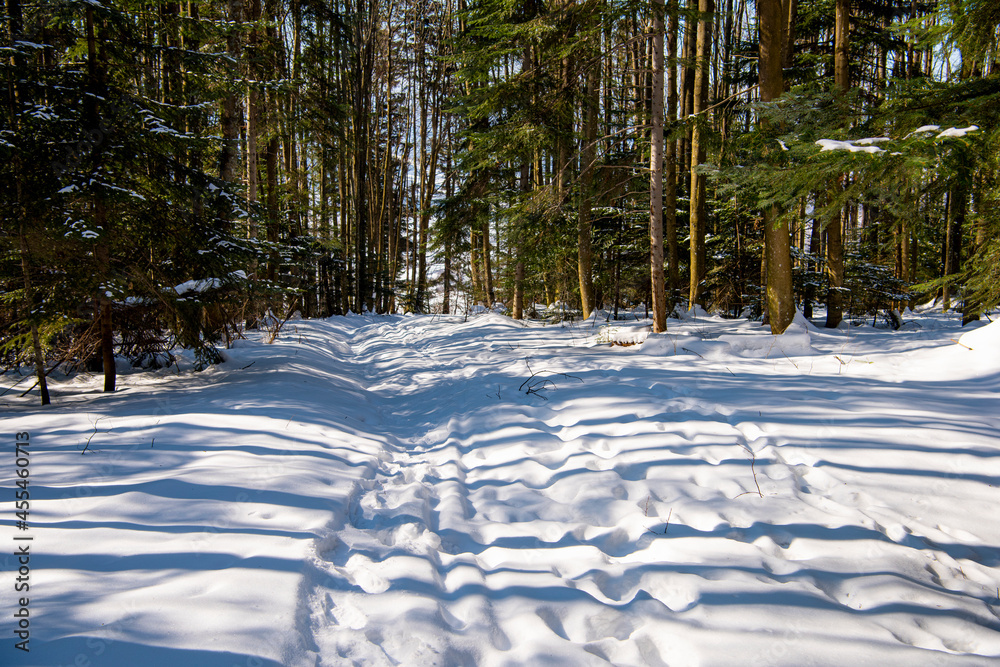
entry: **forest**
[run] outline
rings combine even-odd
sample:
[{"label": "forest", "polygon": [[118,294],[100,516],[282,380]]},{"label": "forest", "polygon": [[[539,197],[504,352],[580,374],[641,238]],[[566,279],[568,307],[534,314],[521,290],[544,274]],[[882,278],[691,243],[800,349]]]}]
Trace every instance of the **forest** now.
[{"label": "forest", "polygon": [[116,358],[150,369],[166,365],[175,345],[195,350],[200,368],[220,361],[219,349],[252,328],[274,332],[296,312],[307,318],[349,313],[468,313],[490,308],[520,319],[555,311],[571,318],[644,309],[655,333],[667,329],[669,315],[694,308],[759,320],[780,335],[799,310],[832,328],[849,319],[897,326],[907,308],[931,298],[971,322],[1000,302],[1000,30],[1000,6],[981,0],[719,0],[208,0],[184,1],[6,0],[3,31],[0,209],[0,364],[33,368],[43,404],[48,402],[45,377],[56,368],[104,371],[105,392],[115,389]]}]

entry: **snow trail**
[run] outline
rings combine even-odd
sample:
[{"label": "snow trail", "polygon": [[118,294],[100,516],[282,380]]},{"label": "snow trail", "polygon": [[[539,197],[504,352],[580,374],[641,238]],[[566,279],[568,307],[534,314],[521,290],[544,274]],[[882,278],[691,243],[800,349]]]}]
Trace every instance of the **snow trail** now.
[{"label": "snow trail", "polygon": [[[793,627],[792,639],[777,640],[796,665],[834,638],[822,639],[829,623],[845,613],[871,618],[832,622],[858,644],[846,651],[862,664],[876,656],[907,656],[906,648],[935,650],[942,661],[954,654],[1000,651],[997,616],[982,586],[964,584],[960,558],[994,568],[997,549],[960,546],[945,532],[897,511],[869,488],[860,492],[851,466],[788,444],[787,434],[769,434],[775,414],[790,412],[785,395],[750,420],[736,385],[689,377],[669,384],[646,382],[647,370],[591,364],[566,348],[565,335],[535,333],[530,351],[513,347],[524,333],[504,322],[446,324],[403,319],[394,326],[377,323],[359,328],[350,338],[354,357],[373,402],[386,455],[351,503],[349,526],[339,532],[335,547],[319,555],[350,585],[322,586],[309,602],[320,655],[361,664],[541,664],[557,655],[558,664],[728,664],[734,657],[704,641],[719,632],[769,660],[778,629]],[[836,519],[832,524],[768,520],[759,488]],[[528,372],[527,358],[554,380],[549,401],[515,391]],[[823,436],[832,436],[858,417],[849,409],[827,409]],[[769,610],[771,625],[748,624],[743,614],[754,608]],[[851,574],[842,570],[858,554],[878,565]],[[846,562],[830,554],[828,544],[856,544]],[[925,572],[908,580],[895,573],[901,562],[913,563]],[[923,618],[920,610],[956,605],[954,613]],[[807,621],[786,614],[797,606],[814,609]],[[978,611],[955,597],[955,593],[980,601]],[[893,591],[901,591],[908,603],[892,607]],[[967,639],[985,630],[986,645]],[[873,441],[892,442],[893,434],[885,432]],[[743,611],[736,618],[725,609],[732,604]]]},{"label": "snow trail", "polygon": [[[4,429],[32,431],[39,444],[36,488],[39,558],[38,654],[22,664],[71,664],[81,655],[95,665],[304,666],[375,665],[988,665],[1000,658],[1000,528],[991,518],[1000,499],[1000,431],[995,404],[1000,385],[1000,333],[982,326],[957,345],[957,323],[923,317],[924,328],[894,334],[866,329],[826,332],[802,326],[792,337],[776,340],[753,323],[700,317],[674,323],[667,335],[649,335],[641,322],[606,330],[584,324],[545,327],[486,317],[352,317],[292,323],[275,345],[240,342],[224,365],[199,374],[123,375],[121,394],[75,393],[41,417],[26,402],[14,403]],[[615,338],[640,345],[608,347]]]}]

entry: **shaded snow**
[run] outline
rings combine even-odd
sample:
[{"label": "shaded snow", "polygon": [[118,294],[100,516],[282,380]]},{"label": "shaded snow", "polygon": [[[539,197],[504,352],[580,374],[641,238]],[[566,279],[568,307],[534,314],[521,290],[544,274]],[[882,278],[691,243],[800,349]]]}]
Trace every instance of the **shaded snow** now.
[{"label": "shaded snow", "polygon": [[189,280],[174,287],[174,291],[179,295],[182,295],[191,292],[199,293],[220,287],[222,284],[222,280],[215,278],[209,278],[205,279]]},{"label": "shaded snow", "polygon": [[[1000,526],[993,519],[1000,498],[999,325],[964,330],[950,317],[917,311],[902,331],[817,329],[798,317],[787,336],[775,337],[757,323],[695,314],[632,347],[610,346],[601,321],[528,327],[494,313],[476,317],[348,317],[288,323],[274,346],[243,339],[225,353],[227,363],[196,374],[172,370],[122,376],[119,394],[99,394],[101,376],[53,380],[54,407],[41,411],[12,392],[4,397],[4,432],[31,432],[33,568],[32,653],[23,656],[4,646],[5,664],[186,665],[210,666],[425,665],[993,665],[1000,656]],[[618,335],[641,337],[648,322],[618,325]],[[13,465],[0,467],[0,486],[13,489]],[[0,597],[0,615],[12,618],[12,595]]]}]

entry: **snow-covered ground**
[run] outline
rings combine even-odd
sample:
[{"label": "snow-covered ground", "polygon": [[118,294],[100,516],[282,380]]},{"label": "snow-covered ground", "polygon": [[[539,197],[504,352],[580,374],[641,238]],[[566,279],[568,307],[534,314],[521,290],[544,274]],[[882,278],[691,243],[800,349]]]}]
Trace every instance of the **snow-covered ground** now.
[{"label": "snow-covered ground", "polygon": [[[940,314],[913,315],[898,333],[863,327],[824,332],[801,320],[777,340],[755,323],[700,317],[671,322],[668,334],[649,335],[644,323],[525,326],[497,314],[472,317],[353,317],[289,323],[274,346],[242,340],[223,364],[200,373],[172,370],[122,376],[118,394],[100,394],[100,376],[56,382],[51,410],[11,391],[2,400],[0,482],[6,554],[30,535],[30,654],[15,648],[17,558],[0,556],[0,665],[166,666],[513,665],[988,665],[1000,660],[1000,322],[971,330]],[[30,433],[30,529],[15,530],[15,434]]]}]

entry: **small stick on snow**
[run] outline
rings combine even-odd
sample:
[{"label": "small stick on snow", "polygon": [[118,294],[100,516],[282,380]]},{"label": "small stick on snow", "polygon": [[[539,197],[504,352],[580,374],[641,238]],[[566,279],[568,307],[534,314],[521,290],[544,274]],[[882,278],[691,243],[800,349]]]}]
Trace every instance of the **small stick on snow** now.
[{"label": "small stick on snow", "polygon": [[[94,432],[90,435],[84,448],[81,452],[82,455],[88,451],[89,445],[93,437],[97,435],[98,431],[97,428],[98,423],[107,416],[102,416],[93,422]],[[110,432],[113,428],[106,432],[104,433]]]},{"label": "small stick on snow", "polygon": [[782,353],[789,362],[798,370],[798,367],[792,359],[788,357],[788,356],[782,349]]},{"label": "small stick on snow", "polygon": [[759,497],[764,498],[758,482],[755,470],[755,455],[751,452],[753,457],[751,463],[751,468],[755,484]]},{"label": "small stick on snow", "polygon": [[957,340],[952,338],[951,341],[971,351],[975,351],[970,347],[964,344]]},{"label": "small stick on snow", "polygon": [[[763,495],[758,482],[755,469],[756,454],[750,447],[744,444],[740,444],[751,456],[751,469],[758,495],[763,499]],[[748,491],[737,495],[735,498],[754,493]]]}]

